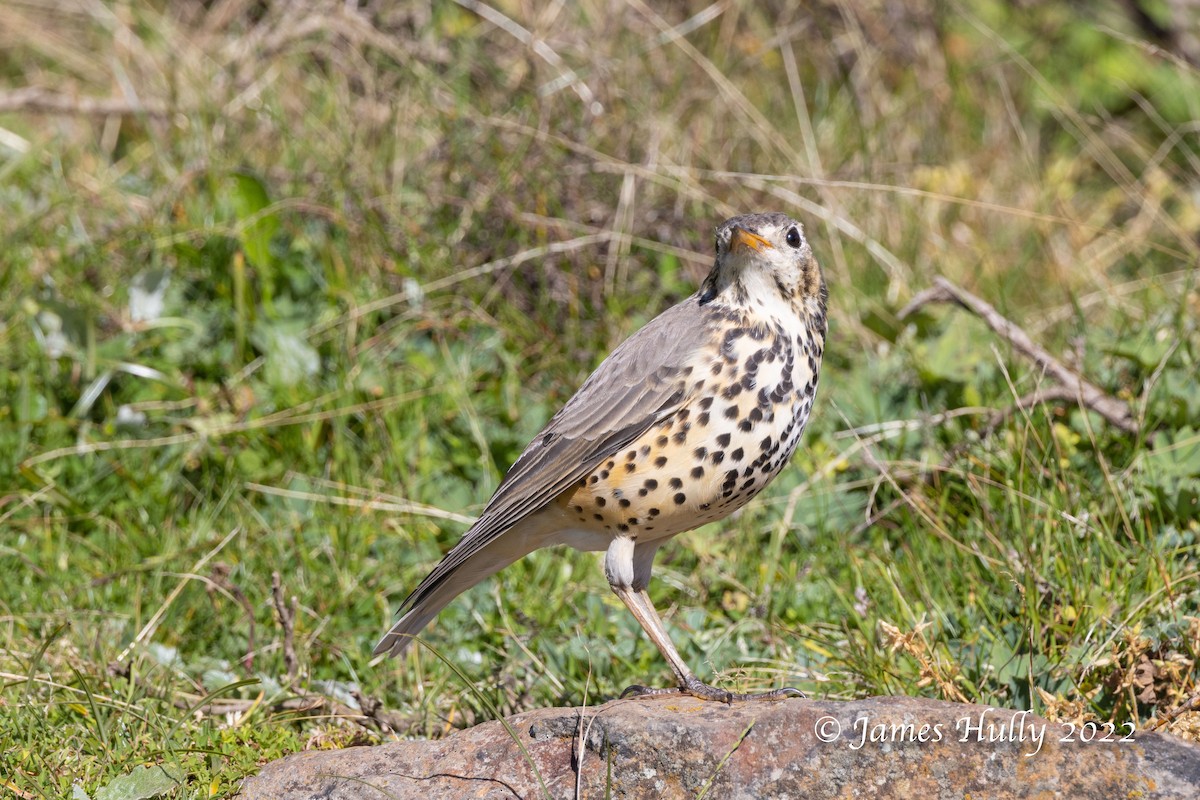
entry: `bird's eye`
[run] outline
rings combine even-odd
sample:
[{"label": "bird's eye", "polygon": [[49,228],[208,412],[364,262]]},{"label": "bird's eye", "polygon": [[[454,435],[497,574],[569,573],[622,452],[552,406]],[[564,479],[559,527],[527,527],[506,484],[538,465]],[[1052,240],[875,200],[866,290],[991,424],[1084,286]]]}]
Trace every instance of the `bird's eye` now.
[{"label": "bird's eye", "polygon": [[797,227],[792,227],[787,232],[785,242],[790,246],[799,249],[801,242],[801,237]]}]

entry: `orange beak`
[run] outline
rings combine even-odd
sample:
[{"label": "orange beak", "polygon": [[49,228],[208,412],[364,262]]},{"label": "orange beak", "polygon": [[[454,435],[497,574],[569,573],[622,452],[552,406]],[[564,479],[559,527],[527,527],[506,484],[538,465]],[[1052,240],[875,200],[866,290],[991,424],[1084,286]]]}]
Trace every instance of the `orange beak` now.
[{"label": "orange beak", "polygon": [[748,248],[758,252],[774,248],[769,242],[756,234],[741,228],[734,228],[731,235],[730,242],[730,252],[736,251],[740,247]]}]

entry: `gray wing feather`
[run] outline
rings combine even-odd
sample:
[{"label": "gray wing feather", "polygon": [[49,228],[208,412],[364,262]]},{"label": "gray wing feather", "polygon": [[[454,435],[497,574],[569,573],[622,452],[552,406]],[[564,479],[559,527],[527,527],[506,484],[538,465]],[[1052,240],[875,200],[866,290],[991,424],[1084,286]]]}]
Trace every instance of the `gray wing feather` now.
[{"label": "gray wing feather", "polygon": [[402,604],[402,611],[416,606],[471,557],[530,514],[540,510],[658,422],[678,411],[687,401],[687,382],[678,374],[693,359],[705,338],[702,334],[707,319],[695,295],[657,316],[612,352],[527,447],[512,466],[475,524]]}]

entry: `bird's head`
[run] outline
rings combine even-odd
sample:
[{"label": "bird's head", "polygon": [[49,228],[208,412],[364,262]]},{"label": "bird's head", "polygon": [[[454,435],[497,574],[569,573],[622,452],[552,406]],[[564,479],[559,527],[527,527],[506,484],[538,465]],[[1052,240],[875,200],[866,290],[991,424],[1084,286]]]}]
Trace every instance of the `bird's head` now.
[{"label": "bird's head", "polygon": [[800,223],[781,213],[773,212],[742,215],[726,221],[716,229],[716,262],[701,290],[701,303],[716,302],[753,313],[777,316],[789,309],[804,317],[818,314],[824,318],[827,292],[822,274]]}]

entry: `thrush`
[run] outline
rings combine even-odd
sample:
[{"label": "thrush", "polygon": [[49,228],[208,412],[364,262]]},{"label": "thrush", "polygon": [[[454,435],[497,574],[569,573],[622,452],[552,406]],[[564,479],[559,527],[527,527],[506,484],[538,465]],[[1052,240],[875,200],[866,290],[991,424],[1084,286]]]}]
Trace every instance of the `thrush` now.
[{"label": "thrush", "polygon": [[[401,605],[402,615],[373,651],[396,656],[456,596],[536,549],[563,544],[587,551],[603,551],[607,581],[669,663],[681,692],[710,700],[784,697],[800,693],[789,688],[753,695],[735,694],[701,682],[679,655],[647,593],[655,552],[673,536],[725,517],[750,501],[785,467],[800,440],[813,405],[826,335],[827,288],[800,223],[778,212],[733,217],[717,227],[715,264],[697,292],[650,321],[609,355],[521,453],[474,524]],[[677,691],[633,686],[627,692],[650,694]]]}]

